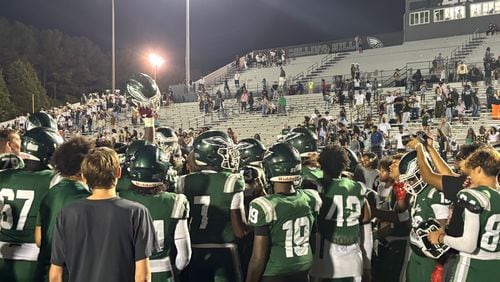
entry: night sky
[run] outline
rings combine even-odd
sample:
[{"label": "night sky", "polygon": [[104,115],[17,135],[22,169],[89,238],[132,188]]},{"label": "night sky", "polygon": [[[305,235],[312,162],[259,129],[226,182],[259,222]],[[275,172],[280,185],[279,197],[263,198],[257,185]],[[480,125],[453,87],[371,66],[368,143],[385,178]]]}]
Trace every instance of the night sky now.
[{"label": "night sky", "polygon": [[[191,0],[191,65],[193,79],[226,64],[238,54],[242,54],[254,49],[284,46],[352,37],[356,35],[365,35],[397,31],[402,31],[404,0],[381,0],[373,1],[365,0]],[[163,75],[182,76],[184,72],[185,12],[185,0],[116,0],[117,48],[126,48],[134,51],[139,59],[149,52],[154,51],[165,57],[167,61]],[[75,36],[85,36],[98,44],[107,53],[111,48],[111,0],[0,0],[0,17],[16,20],[40,28],[54,28]]]}]

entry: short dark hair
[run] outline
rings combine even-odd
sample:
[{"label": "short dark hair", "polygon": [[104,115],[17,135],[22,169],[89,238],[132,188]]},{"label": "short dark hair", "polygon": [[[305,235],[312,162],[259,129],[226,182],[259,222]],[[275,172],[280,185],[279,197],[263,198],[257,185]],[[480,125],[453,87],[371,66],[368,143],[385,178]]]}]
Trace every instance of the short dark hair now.
[{"label": "short dark hair", "polygon": [[62,176],[66,177],[75,175],[81,172],[81,165],[84,158],[89,151],[94,148],[94,142],[88,138],[81,136],[77,136],[67,141],[57,148],[52,157],[52,163],[56,171],[58,171]]},{"label": "short dark hair", "polygon": [[347,153],[345,149],[339,145],[335,144],[331,144],[326,146],[320,154],[318,161],[323,171],[327,174],[332,177],[339,177],[342,172],[349,166],[350,161]]},{"label": "short dark hair", "polygon": [[461,146],[459,151],[455,157],[456,160],[464,160],[468,158],[473,152],[482,147],[487,146],[483,143],[479,142],[475,142],[471,144],[465,144]]},{"label": "short dark hair", "polygon": [[376,154],[372,152],[364,152],[362,155],[362,157],[367,157],[369,159],[371,166],[369,166],[373,169],[376,169],[378,165],[378,158]]},{"label": "short dark hair", "polygon": [[386,171],[390,171],[390,167],[393,161],[391,157],[387,157],[383,158],[379,161],[378,166],[379,170],[381,170],[381,169]]}]

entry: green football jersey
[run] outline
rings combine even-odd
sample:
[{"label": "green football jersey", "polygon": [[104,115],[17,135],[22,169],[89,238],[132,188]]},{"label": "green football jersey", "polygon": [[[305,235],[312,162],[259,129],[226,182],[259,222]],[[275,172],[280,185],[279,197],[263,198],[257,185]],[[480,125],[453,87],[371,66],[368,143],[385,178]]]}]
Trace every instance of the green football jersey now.
[{"label": "green football jersey", "polygon": [[34,231],[36,224],[36,219],[39,205],[42,198],[49,189],[51,179],[55,175],[52,170],[35,171],[17,170],[5,170],[0,173],[0,195],[3,199],[4,204],[1,215],[0,222],[0,241],[14,243],[34,243]]},{"label": "green football jersey", "polygon": [[325,187],[321,188],[320,193],[323,204],[318,217],[318,231],[323,237],[333,243],[341,245],[350,245],[358,242],[360,235],[360,219],[364,206],[364,201],[367,190],[365,186],[359,182],[354,181],[348,178],[342,178],[338,179],[334,179]]},{"label": "green football jersey", "polygon": [[[191,242],[194,244],[215,243],[229,243],[234,241],[230,218],[231,206],[234,197],[236,193],[243,193],[245,185],[243,176],[240,174],[236,174],[228,172],[202,171],[182,176],[178,178],[176,191],[177,193],[186,195],[191,207],[190,216],[191,220],[190,227]],[[241,207],[243,207],[243,194],[241,197]]]},{"label": "green football jersey", "polygon": [[323,176],[323,172],[321,169],[317,168],[311,168],[307,166],[302,166],[302,170],[301,175],[303,180],[307,180],[312,181],[316,183],[322,183]]},{"label": "green football jersey", "polygon": [[479,250],[478,255],[484,252],[495,253],[500,253],[500,195],[499,191],[484,186],[480,186],[473,189],[465,189],[460,191],[457,195],[458,199],[465,202],[481,211],[480,216],[480,225],[478,245]]},{"label": "green football jersey", "polygon": [[127,190],[119,193],[119,197],[132,201],[137,202],[145,206],[149,211],[153,220],[155,230],[159,243],[161,251],[153,254],[150,258],[152,260],[164,258],[170,255],[171,245],[174,243],[174,234],[177,223],[180,220],[188,218],[189,210],[189,203],[184,195],[167,192],[163,192],[156,195],[144,195],[132,190]]},{"label": "green football jersey", "polygon": [[116,191],[118,192],[126,190],[128,190],[131,184],[131,181],[128,173],[127,172],[123,172],[123,173],[119,179],[118,180],[116,187]]},{"label": "green football jersey", "polygon": [[308,189],[297,189],[296,193],[290,195],[278,194],[273,194],[257,198],[250,203],[250,209],[248,218],[250,225],[256,227],[269,226],[270,245],[269,258],[263,276],[277,276],[290,273],[309,270],[311,268],[313,259],[311,247],[309,243],[313,226],[322,203],[321,199],[317,191]]},{"label": "green football jersey", "polygon": [[63,179],[46,193],[41,200],[38,210],[36,225],[41,227],[41,233],[42,237],[40,249],[39,260],[42,263],[46,265],[50,265],[52,238],[53,229],[58,215],[61,209],[72,202],[79,199],[88,197],[90,194],[88,187],[82,183],[77,181],[67,179]]},{"label": "green football jersey", "polygon": [[[417,195],[413,195],[410,199],[410,214],[412,229],[410,233],[410,242],[415,246],[419,247],[420,245],[419,241],[415,232],[416,229],[422,221],[432,218],[439,220],[448,218],[449,205],[442,192],[428,185],[420,191]],[[419,248],[417,253],[422,254],[418,252]]]}]

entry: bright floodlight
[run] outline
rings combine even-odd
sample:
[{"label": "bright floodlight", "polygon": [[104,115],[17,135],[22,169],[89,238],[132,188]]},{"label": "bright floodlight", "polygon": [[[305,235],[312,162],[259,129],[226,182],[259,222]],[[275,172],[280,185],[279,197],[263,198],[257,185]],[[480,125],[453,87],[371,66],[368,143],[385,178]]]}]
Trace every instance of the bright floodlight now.
[{"label": "bright floodlight", "polygon": [[155,67],[155,68],[160,66],[164,63],[164,59],[161,57],[155,54],[150,54],[149,56],[149,60],[153,67]]}]

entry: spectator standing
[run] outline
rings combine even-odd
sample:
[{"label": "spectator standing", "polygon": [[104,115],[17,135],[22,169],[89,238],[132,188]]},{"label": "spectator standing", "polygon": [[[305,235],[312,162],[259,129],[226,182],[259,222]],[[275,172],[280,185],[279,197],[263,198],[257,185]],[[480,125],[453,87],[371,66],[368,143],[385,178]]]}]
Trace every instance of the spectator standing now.
[{"label": "spectator standing", "polygon": [[462,99],[460,99],[456,107],[456,109],[458,117],[460,123],[464,124],[465,108],[465,104]]},{"label": "spectator standing", "polygon": [[240,75],[237,71],[234,76],[234,80],[235,88],[238,89],[240,88]]},{"label": "spectator standing", "polygon": [[50,281],[62,281],[63,269],[67,269],[69,281],[135,281],[148,281],[150,277],[149,256],[158,249],[158,244],[155,234],[153,222],[147,209],[142,205],[117,197],[115,187],[120,174],[120,166],[118,155],[110,148],[98,148],[90,151],[85,157],[82,164],[82,174],[87,183],[92,190],[92,195],[85,199],[78,200],[64,207],[57,217],[53,234],[51,266],[50,271]]},{"label": "spectator standing", "polygon": [[254,92],[250,92],[249,95],[248,99],[249,111],[253,111],[254,100],[253,93]]},{"label": "spectator standing", "polygon": [[287,102],[285,97],[282,93],[278,101],[278,112],[281,114],[286,114],[286,106]]},{"label": "spectator standing", "polygon": [[312,94],[314,91],[314,82],[311,80],[310,79],[307,83],[308,94]]},{"label": "spectator standing", "polygon": [[369,107],[370,105],[371,107],[371,99],[372,95],[373,87],[370,81],[371,80],[367,80],[365,86],[365,95],[366,101]]},{"label": "spectator standing", "polygon": [[286,74],[284,69],[282,68],[284,67],[280,67],[279,83],[278,86],[280,89],[281,90],[282,90],[284,85],[285,85],[286,78]]},{"label": "spectator standing", "polygon": [[472,90],[472,117],[479,117],[480,113],[479,114],[480,106],[480,101],[478,96],[477,95],[477,91]]},{"label": "spectator standing", "polygon": [[240,100],[241,106],[241,111],[246,111],[247,103],[249,98],[249,94],[247,89],[245,88],[242,93]]},{"label": "spectator standing", "polygon": [[457,70],[456,72],[458,76],[458,79],[461,83],[462,81],[462,86],[464,85],[467,79],[468,69],[467,65],[466,65],[462,60],[458,66],[457,65]]},{"label": "spectator standing", "polygon": [[373,125],[371,129],[370,141],[371,147],[371,152],[375,153],[379,159],[382,157],[382,150],[383,136],[381,132],[378,129],[376,125]]},{"label": "spectator standing", "polygon": [[357,120],[355,121],[360,121],[360,119],[364,114],[364,103],[365,95],[361,92],[363,91],[359,91],[355,96],[355,103]]},{"label": "spectator standing", "polygon": [[[229,87],[227,78],[225,78],[224,83],[224,93],[226,97],[230,96],[231,94],[231,92]],[[236,82],[235,83],[236,85]]]}]

